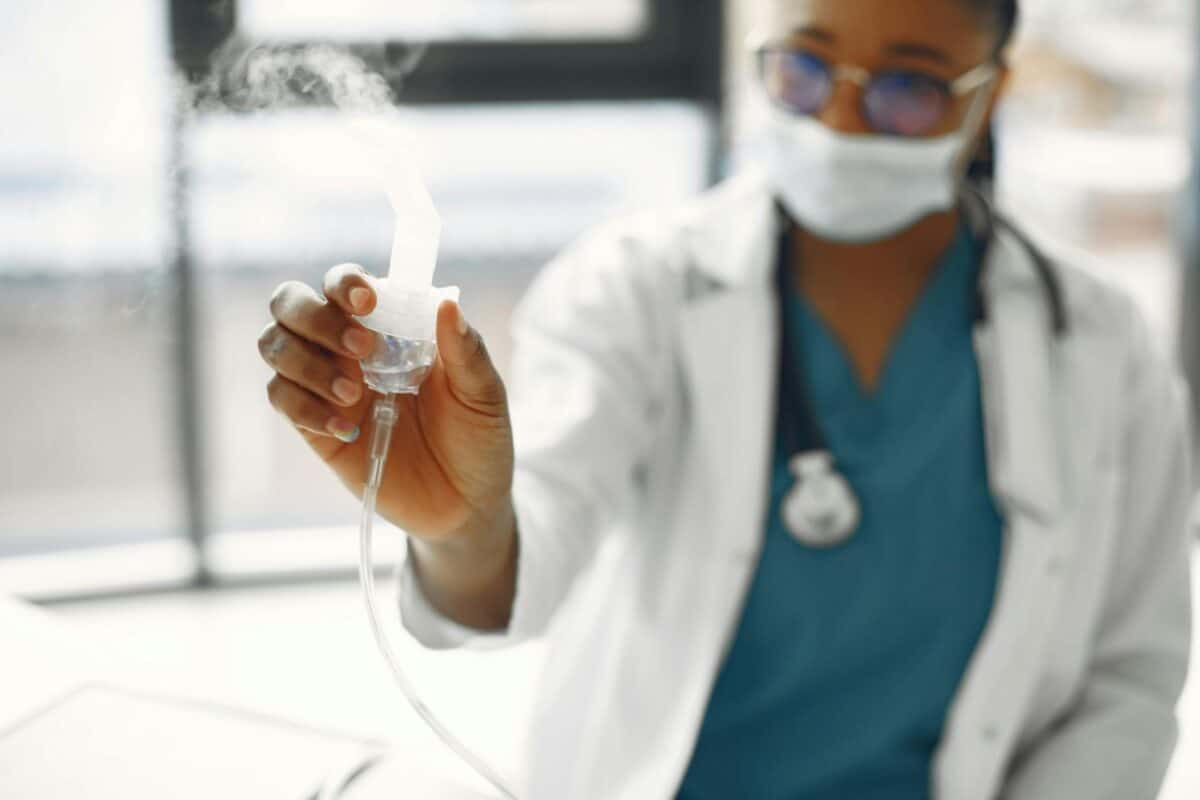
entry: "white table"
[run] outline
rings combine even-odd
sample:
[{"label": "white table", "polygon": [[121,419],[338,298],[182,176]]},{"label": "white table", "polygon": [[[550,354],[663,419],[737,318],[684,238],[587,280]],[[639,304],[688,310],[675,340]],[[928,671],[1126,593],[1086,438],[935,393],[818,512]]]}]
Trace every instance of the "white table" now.
[{"label": "white table", "polygon": [[[0,796],[30,798],[62,796],[66,768],[76,775],[99,776],[87,782],[87,797],[119,797],[138,800],[144,797],[306,798],[323,777],[353,765],[360,758],[390,747],[358,737],[311,728],[279,716],[257,715],[195,699],[141,691],[146,666],[131,663],[118,647],[100,647],[91,635],[54,614],[0,598],[0,637],[6,642],[3,677],[0,683]],[[347,791],[346,800],[393,797],[400,786],[407,796],[484,800],[492,797],[445,752],[410,740],[403,749],[394,749]],[[31,746],[31,741],[74,742],[65,748]],[[172,746],[159,751],[159,736],[171,738]],[[181,773],[190,776],[185,786],[177,785]],[[124,791],[135,785],[137,794]]]}]

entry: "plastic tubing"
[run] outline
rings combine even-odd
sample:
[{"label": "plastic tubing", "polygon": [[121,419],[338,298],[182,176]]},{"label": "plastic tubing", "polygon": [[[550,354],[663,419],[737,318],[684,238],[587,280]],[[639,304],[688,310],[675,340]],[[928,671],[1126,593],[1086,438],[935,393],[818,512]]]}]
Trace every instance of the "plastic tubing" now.
[{"label": "plastic tubing", "polygon": [[379,490],[388,456],[389,447],[397,415],[395,394],[383,394],[375,403],[372,414],[372,431],[368,456],[368,473],[363,495],[363,508],[360,529],[360,550],[359,575],[373,635],[379,648],[390,668],[396,683],[416,713],[441,740],[451,750],[485,781],[509,800],[517,800],[517,796],[500,775],[484,760],[467,747],[446,728],[423,701],[402,668],[397,654],[383,627],[375,588],[373,550],[373,525]]}]

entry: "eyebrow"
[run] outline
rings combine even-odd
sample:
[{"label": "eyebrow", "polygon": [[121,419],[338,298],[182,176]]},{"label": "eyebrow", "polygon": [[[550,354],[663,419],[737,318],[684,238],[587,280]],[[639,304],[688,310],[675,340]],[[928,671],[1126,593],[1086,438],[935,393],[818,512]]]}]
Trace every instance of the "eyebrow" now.
[{"label": "eyebrow", "polygon": [[[911,58],[929,61],[939,65],[948,66],[953,62],[946,53],[934,46],[911,42],[898,42],[887,45],[886,51],[890,56]],[[804,26],[792,30],[790,34],[794,37],[804,36],[828,44],[833,44],[836,40],[836,36],[829,30],[816,26]]]},{"label": "eyebrow", "polygon": [[799,28],[793,29],[791,33],[794,36],[806,36],[827,43],[833,43],[836,38],[833,33],[825,29],[814,26],[806,26]]},{"label": "eyebrow", "polygon": [[905,57],[926,60],[945,66],[951,65],[951,59],[946,53],[934,47],[922,44],[906,42],[888,44],[886,49],[889,55],[897,57]]}]

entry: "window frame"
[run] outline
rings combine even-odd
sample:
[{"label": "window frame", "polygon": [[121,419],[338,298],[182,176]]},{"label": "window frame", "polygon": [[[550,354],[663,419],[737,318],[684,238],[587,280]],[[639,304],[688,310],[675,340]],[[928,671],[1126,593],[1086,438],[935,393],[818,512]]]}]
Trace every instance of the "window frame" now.
[{"label": "window frame", "polygon": [[[418,71],[403,78],[403,99],[410,104],[456,104],[609,100],[683,99],[700,102],[716,111],[722,103],[724,10],[723,0],[648,0],[648,22],[643,33],[628,39],[600,40],[578,39],[496,42],[455,41],[431,43]],[[170,0],[170,31],[174,61],[190,78],[202,77],[219,45],[235,30],[237,0]],[[403,46],[395,42],[363,42],[360,51]]]}]

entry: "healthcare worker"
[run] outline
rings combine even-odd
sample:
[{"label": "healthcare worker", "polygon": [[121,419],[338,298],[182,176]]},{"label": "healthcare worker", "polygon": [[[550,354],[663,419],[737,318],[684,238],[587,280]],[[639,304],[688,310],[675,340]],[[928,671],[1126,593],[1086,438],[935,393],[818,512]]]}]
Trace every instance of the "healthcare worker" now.
[{"label": "healthcare worker", "polygon": [[[438,318],[440,359],[419,398],[405,398],[379,503],[382,515],[410,534],[400,612],[409,631],[429,648],[503,645],[550,632],[550,654],[534,718],[526,798],[621,800],[673,798],[1148,800],[1156,795],[1177,738],[1174,712],[1189,654],[1189,443],[1183,391],[1128,299],[1067,266],[1050,264],[972,188],[967,164],[978,159],[1006,70],[1002,56],[1016,20],[1016,0],[773,0],[767,32],[755,48],[762,95],[772,104],[757,163],[686,207],[617,224],[586,238],[545,271],[517,312],[510,396],[459,307],[444,303]],[[329,271],[323,297],[298,282],[279,287],[260,347],[276,371],[269,397],[353,493],[364,482],[367,398],[356,363],[370,339],[353,319],[375,301],[357,266]]]}]

